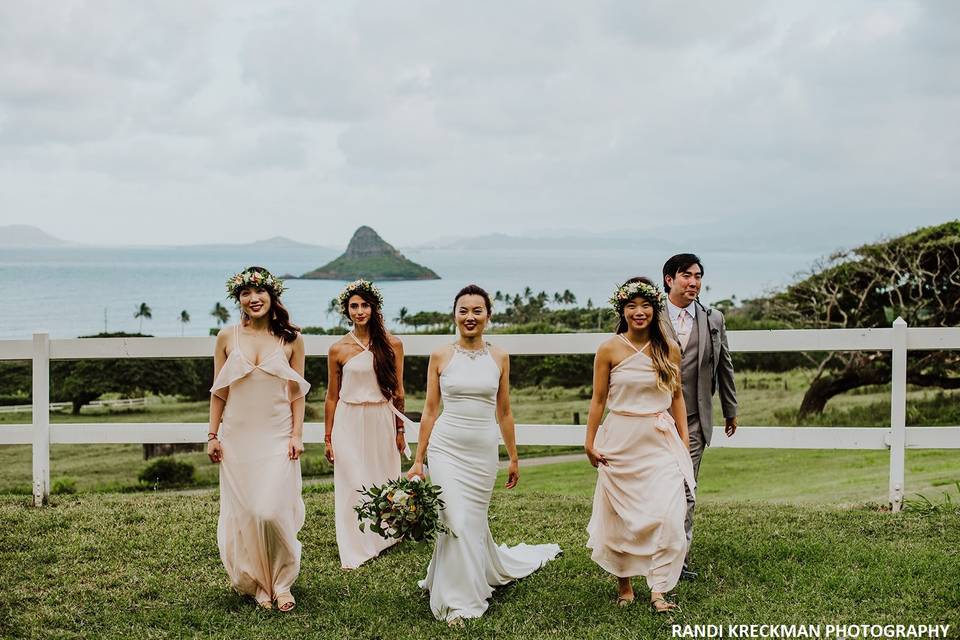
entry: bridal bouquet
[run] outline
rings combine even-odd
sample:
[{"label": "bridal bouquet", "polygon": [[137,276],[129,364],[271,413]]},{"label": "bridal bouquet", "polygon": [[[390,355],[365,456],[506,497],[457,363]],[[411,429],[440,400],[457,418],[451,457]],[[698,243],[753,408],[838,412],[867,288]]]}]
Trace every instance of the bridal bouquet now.
[{"label": "bridal bouquet", "polygon": [[364,487],[357,491],[363,496],[363,501],[354,508],[358,516],[360,530],[364,531],[368,523],[370,530],[387,539],[409,540],[420,543],[434,540],[439,533],[450,533],[449,529],[440,521],[440,511],[444,509],[444,501],[440,499],[441,489],[427,480],[399,478],[379,486]]}]

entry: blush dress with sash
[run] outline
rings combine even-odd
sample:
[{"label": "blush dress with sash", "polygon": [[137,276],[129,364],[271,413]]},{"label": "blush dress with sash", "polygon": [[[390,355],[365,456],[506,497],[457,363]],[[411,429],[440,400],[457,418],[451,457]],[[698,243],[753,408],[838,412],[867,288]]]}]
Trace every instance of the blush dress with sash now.
[{"label": "blush dress with sash", "polygon": [[499,430],[496,420],[496,401],[501,373],[499,367],[487,349],[477,352],[462,350],[456,344],[452,358],[439,376],[443,407],[431,434],[427,451],[430,480],[442,489],[441,499],[446,503],[440,519],[455,535],[442,534],[438,536],[425,579],[417,584],[430,592],[430,607],[436,619],[451,621],[457,618],[478,618],[485,612],[495,587],[529,575],[558,555],[561,550],[557,544],[498,546],[491,535],[488,520],[488,509],[497,474]]},{"label": "blush dress with sash", "polygon": [[235,328],[233,347],[210,391],[226,401],[219,435],[223,449],[223,458],[219,465],[220,507],[217,535],[220,556],[233,586],[239,593],[252,596],[259,602],[267,602],[289,592],[299,572],[302,546],[296,537],[304,522],[305,509],[301,494],[300,460],[289,460],[288,445],[293,427],[291,402],[307,394],[311,385],[290,366],[281,342],[273,352],[256,365],[245,356],[240,346],[239,325]]},{"label": "blush dress with sash", "polygon": [[666,592],[676,587],[682,568],[687,544],[684,523],[686,508],[684,481],[693,490],[695,486],[691,458],[677,431],[673,417],[669,412],[673,394],[658,387],[652,359],[620,335],[636,352],[611,369],[608,399],[609,414],[599,429],[594,448],[608,460],[608,465],[599,465],[591,518],[587,528],[592,559],[608,572],[619,577],[644,576],[651,591]]},{"label": "blush dress with sash", "polygon": [[349,334],[363,350],[343,364],[339,399],[335,410],[332,434],[332,444],[335,457],[334,472],[336,538],[342,569],[355,569],[399,541],[385,539],[370,530],[360,531],[358,518],[354,508],[362,499],[358,492],[363,486],[381,485],[400,476],[401,463],[396,444],[395,414],[406,420],[382,394],[375,374],[373,353],[351,333]]}]

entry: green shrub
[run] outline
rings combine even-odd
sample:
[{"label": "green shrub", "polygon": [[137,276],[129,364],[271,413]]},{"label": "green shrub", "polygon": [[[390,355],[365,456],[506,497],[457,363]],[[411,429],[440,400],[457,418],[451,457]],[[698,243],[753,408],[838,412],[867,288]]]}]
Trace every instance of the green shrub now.
[{"label": "green shrub", "polygon": [[190,485],[195,482],[195,469],[192,464],[177,460],[172,457],[161,457],[149,464],[139,475],[139,480],[143,483],[151,485],[155,488],[166,488]]},{"label": "green shrub", "polygon": [[50,493],[54,495],[60,495],[73,494],[77,492],[76,481],[73,477],[60,477],[53,480]]}]

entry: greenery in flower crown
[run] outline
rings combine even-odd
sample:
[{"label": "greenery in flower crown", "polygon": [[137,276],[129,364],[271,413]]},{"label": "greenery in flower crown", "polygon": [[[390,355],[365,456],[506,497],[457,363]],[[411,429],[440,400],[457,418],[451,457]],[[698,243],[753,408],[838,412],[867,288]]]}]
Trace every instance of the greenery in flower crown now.
[{"label": "greenery in flower crown", "polygon": [[666,298],[665,294],[655,285],[640,281],[635,282],[629,282],[618,287],[609,301],[618,314],[622,313],[623,309],[629,301],[637,297],[642,297],[648,301],[661,312],[664,309]]},{"label": "greenery in flower crown", "polygon": [[337,299],[338,304],[343,314],[348,316],[347,302],[351,296],[356,294],[362,291],[373,295],[378,302],[378,306],[382,311],[384,302],[382,294],[378,288],[371,282],[362,278],[350,283],[342,290]]},{"label": "greenery in flower crown", "polygon": [[285,288],[283,280],[274,276],[268,271],[262,268],[255,268],[242,271],[231,277],[226,282],[226,290],[229,297],[239,301],[239,294],[242,289],[246,287],[262,288],[271,289],[277,297],[281,296]]},{"label": "greenery in flower crown", "polygon": [[445,507],[443,500],[439,497],[442,491],[439,487],[417,477],[413,479],[400,478],[386,483],[381,486],[363,487],[358,491],[363,497],[363,501],[354,508],[358,516],[360,530],[364,531],[368,523],[370,530],[386,539],[408,540],[419,543],[432,541],[440,533],[451,533],[448,527],[440,521],[440,513]]}]

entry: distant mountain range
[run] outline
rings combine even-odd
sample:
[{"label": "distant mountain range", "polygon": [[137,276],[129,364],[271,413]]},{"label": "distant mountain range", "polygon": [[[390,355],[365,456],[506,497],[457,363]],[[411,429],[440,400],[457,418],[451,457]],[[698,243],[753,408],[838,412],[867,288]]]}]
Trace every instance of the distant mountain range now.
[{"label": "distant mountain range", "polygon": [[0,247],[9,248],[29,248],[62,247],[72,244],[53,236],[36,227],[25,225],[5,225],[0,227]]}]

